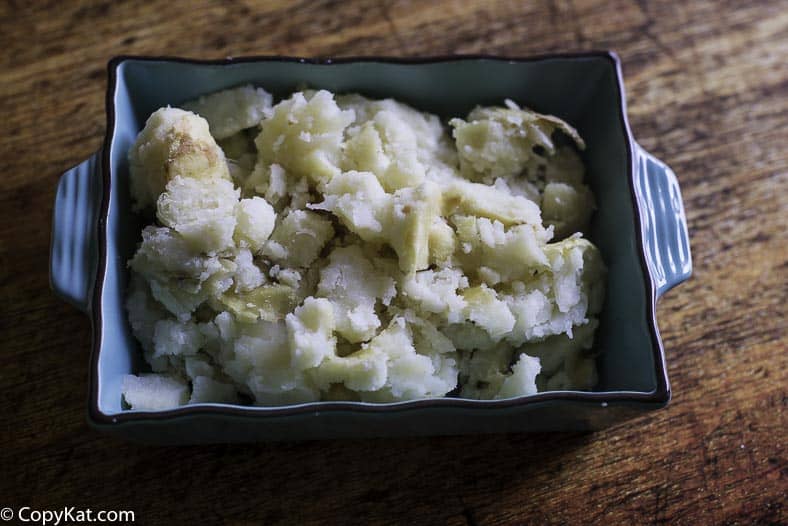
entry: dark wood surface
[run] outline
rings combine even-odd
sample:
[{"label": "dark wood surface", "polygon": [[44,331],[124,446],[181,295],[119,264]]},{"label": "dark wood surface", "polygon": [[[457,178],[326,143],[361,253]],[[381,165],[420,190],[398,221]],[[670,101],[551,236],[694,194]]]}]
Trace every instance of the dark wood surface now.
[{"label": "dark wood surface", "polygon": [[[786,304],[788,289],[788,6],[782,1],[704,1],[376,2],[91,2],[30,2],[0,1],[0,368],[2,420],[0,451],[0,507],[126,509],[135,511],[138,524],[575,524],[786,524],[786,481]],[[405,56],[469,53],[520,55],[611,48],[622,56],[632,128],[640,143],[675,169],[685,197],[695,266],[694,278],[665,295],[657,308],[675,398],[667,409],[595,434],[511,435],[171,448],[142,447],[109,439],[91,430],[85,421],[90,334],[88,318],[53,297],[48,288],[48,251],[54,190],[60,173],[100,148],[105,124],[106,62],[115,54],[168,54],[207,58],[253,54],[328,56],[383,54]]]}]

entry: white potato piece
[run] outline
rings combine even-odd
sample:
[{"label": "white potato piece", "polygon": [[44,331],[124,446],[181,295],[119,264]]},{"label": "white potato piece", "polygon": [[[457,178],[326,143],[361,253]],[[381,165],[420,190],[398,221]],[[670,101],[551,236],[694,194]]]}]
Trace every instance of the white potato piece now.
[{"label": "white potato piece", "polygon": [[364,345],[358,350],[346,356],[329,355],[319,367],[308,372],[311,380],[324,391],[329,391],[334,385],[341,385],[355,393],[377,391],[384,387],[388,378],[387,357],[381,350]]},{"label": "white potato piece", "polygon": [[188,384],[181,380],[170,376],[157,374],[138,375],[127,375],[123,377],[121,390],[124,401],[134,410],[155,411],[172,409],[184,404],[189,400],[190,393]]},{"label": "white potato piece", "polygon": [[[337,104],[343,109],[352,110],[355,114],[355,120],[347,131],[343,170],[369,170],[382,179],[392,179],[391,190],[401,188],[396,182],[400,178],[394,171],[387,173],[387,169],[404,157],[404,162],[400,166],[413,166],[416,171],[423,171],[426,178],[439,179],[447,172],[455,171],[458,164],[456,152],[447,131],[437,116],[417,110],[405,104],[392,99],[374,100],[353,94],[336,97]],[[421,182],[420,174],[403,174],[405,178]]]},{"label": "white potato piece", "polygon": [[140,275],[146,278],[157,278],[164,280],[171,276],[176,276],[193,279],[202,282],[223,268],[218,256],[208,256],[197,251],[189,244],[173,228],[149,226],[142,231],[142,241],[133,257],[129,262],[129,266]]},{"label": "white potato piece", "polygon": [[[218,375],[216,370],[210,361],[209,355],[201,352],[192,356],[185,356],[183,361],[186,375],[192,382],[198,377],[206,377],[213,378]],[[210,324],[202,324],[200,328],[203,335],[206,339],[206,348],[207,346],[207,341],[209,337],[203,329]]]},{"label": "white potato piece", "polygon": [[301,372],[292,368],[287,329],[284,321],[269,322],[264,320],[253,323],[226,323],[226,329],[231,349],[220,360],[224,372],[252,396],[256,405],[284,405],[319,400],[319,392]]},{"label": "white potato piece", "polygon": [[197,114],[206,119],[209,125],[211,135],[217,139],[224,139],[244,129],[257,126],[271,108],[272,96],[262,88],[256,88],[250,84],[202,96],[195,100],[184,103],[182,107]]},{"label": "white potato piece", "polygon": [[541,213],[538,205],[526,197],[508,194],[493,186],[460,180],[453,180],[447,184],[443,191],[442,208],[442,215],[447,217],[455,214],[476,216],[498,221],[506,226],[526,224],[543,231]]},{"label": "white potato piece", "polygon": [[313,212],[304,210],[296,210],[287,214],[273,231],[271,238],[265,243],[262,253],[276,263],[292,268],[305,268],[314,262],[322,249],[334,235],[334,230],[330,221]]},{"label": "white potato piece", "polygon": [[149,287],[141,276],[134,274],[131,280],[127,295],[125,306],[128,314],[128,318],[134,335],[140,343],[144,351],[153,352],[153,337],[156,323],[167,316],[166,310],[152,298]]},{"label": "white potato piece", "polygon": [[445,335],[450,340],[457,350],[464,351],[470,351],[479,350],[485,352],[497,347],[501,345],[500,340],[493,339],[486,330],[474,324],[465,322],[463,319],[462,322],[451,324],[441,327],[441,333]]},{"label": "white potato piece", "polygon": [[458,323],[464,319],[463,314],[468,304],[462,294],[462,290],[469,287],[468,279],[460,269],[447,268],[436,271],[426,270],[409,274],[403,279],[402,296],[405,302],[422,312],[436,314],[448,323]]},{"label": "white potato piece", "polygon": [[548,269],[540,271],[536,277],[527,283],[520,283],[508,294],[501,295],[516,319],[515,326],[506,339],[516,345],[558,334],[568,334],[571,338],[574,327],[587,323],[589,317],[598,314],[601,309],[604,296],[604,280],[605,270],[598,249],[585,239],[575,237],[545,246],[545,253],[550,263]]},{"label": "white potato piece", "polygon": [[457,370],[454,356],[436,353],[432,356],[419,353],[414,344],[412,331],[404,318],[398,317],[391,321],[390,326],[369,342],[368,346],[372,351],[386,356],[387,379],[381,389],[359,392],[363,401],[388,402],[442,396],[456,387]]},{"label": "white potato piece", "polygon": [[543,391],[549,383],[552,389],[590,389],[596,384],[597,378],[596,366],[593,357],[589,352],[593,345],[594,335],[598,325],[596,318],[590,318],[588,322],[574,327],[571,336],[565,334],[555,335],[536,342],[524,344],[519,351],[539,358],[542,367],[539,382]]},{"label": "white potato piece", "polygon": [[346,172],[336,176],[325,186],[324,202],[309,205],[309,209],[330,211],[340,219],[343,224],[365,241],[388,244],[397,253],[400,270],[410,272],[427,268],[430,261],[429,241],[432,227],[440,212],[440,191],[436,184],[428,181],[417,187],[403,188],[388,195],[371,172]]},{"label": "white potato piece", "polygon": [[429,232],[428,244],[429,248],[429,260],[430,264],[442,267],[451,266],[454,254],[457,249],[457,239],[453,229],[443,217],[439,216],[434,218],[431,226]]},{"label": "white potato piece", "polygon": [[493,340],[499,340],[511,332],[516,320],[505,302],[500,300],[496,291],[483,284],[482,285],[466,289],[461,293],[466,305],[463,313],[465,318],[486,331]]},{"label": "white potato piece", "polygon": [[239,246],[247,246],[255,253],[260,251],[274,230],[276,218],[276,213],[272,206],[264,199],[259,196],[245,199],[241,199],[236,209],[236,224],[234,234],[234,239]]},{"label": "white potato piece", "polygon": [[238,402],[238,396],[237,391],[234,385],[218,381],[212,378],[205,376],[198,376],[192,380],[192,394],[188,402],[189,404],[202,403],[220,403],[233,404]]},{"label": "white potato piece", "polygon": [[430,261],[429,239],[432,227],[440,212],[441,200],[441,192],[435,183],[429,181],[417,187],[400,189],[394,194],[386,229],[386,236],[388,243],[395,251],[398,257],[399,268],[404,272],[412,272],[428,268]]},{"label": "white potato piece", "polygon": [[504,382],[510,373],[513,351],[510,346],[499,344],[487,350],[463,351],[460,361],[460,373],[462,380],[460,396],[464,398],[485,399],[493,399],[499,392]]},{"label": "white potato piece", "polygon": [[191,321],[184,322],[167,319],[161,319],[155,325],[153,338],[154,352],[154,357],[166,355],[180,356],[183,355],[195,355],[205,343],[205,338],[195,323]]},{"label": "white potato piece", "polygon": [[317,296],[328,299],[333,307],[337,333],[351,343],[356,343],[368,340],[375,335],[375,331],[381,324],[375,310],[378,300],[387,304],[396,293],[395,279],[377,270],[358,246],[336,248],[329,256],[329,264],[321,270],[319,283],[317,289]]},{"label": "white potato piece", "polygon": [[461,364],[461,376],[465,377],[461,393],[462,398],[499,399],[530,395],[537,393],[537,377],[542,370],[539,357],[528,355],[521,349],[515,350],[505,345],[499,345],[495,348],[485,351],[464,352]]},{"label": "white potato piece", "polygon": [[140,210],[153,206],[169,181],[176,176],[203,180],[208,179],[231,179],[223,151],[210,134],[207,121],[193,113],[176,108],[160,108],[150,116],[129,152],[130,176],[130,188],[135,210]]},{"label": "white potato piece", "polygon": [[298,370],[304,370],[319,366],[327,356],[334,354],[336,349],[336,338],[332,335],[335,328],[334,311],[331,302],[323,298],[315,298],[311,297],[306,299],[303,305],[295,309],[292,313],[287,315],[286,320],[291,356],[291,365]]},{"label": "white potato piece", "polygon": [[505,378],[498,392],[494,397],[497,399],[510,398],[534,394],[537,392],[536,378],[541,369],[539,358],[533,357],[526,354],[521,354],[519,359],[511,368],[511,374]]},{"label": "white potato piece", "polygon": [[551,182],[545,186],[542,198],[542,210],[545,223],[554,227],[554,233],[557,238],[562,239],[574,233],[586,230],[591,216],[595,207],[593,195],[585,185],[571,186],[565,183]]},{"label": "white potato piece", "polygon": [[413,132],[396,112],[384,110],[378,112],[375,116],[352,133],[345,146],[345,164],[347,169],[373,172],[387,191],[391,192],[403,188],[416,186],[423,182],[425,175],[425,168],[418,158],[418,149],[417,140]]},{"label": "white potato piece", "polygon": [[307,205],[311,210],[322,210],[332,212],[347,227],[365,241],[372,242],[385,242],[387,230],[383,228],[390,214],[393,198],[387,194],[372,172],[347,171],[337,175],[324,185],[323,202]]},{"label": "white potato piece", "polygon": [[233,276],[234,286],[234,291],[238,293],[249,292],[265,284],[267,280],[264,273],[255,263],[251,251],[246,248],[239,248],[233,260],[236,266]]},{"label": "white potato piece", "polygon": [[540,269],[546,268],[549,264],[545,251],[545,243],[549,237],[549,232],[526,224],[513,226],[506,228],[502,222],[483,217],[465,216],[453,216],[452,221],[456,225],[457,241],[460,249],[457,254],[457,258],[464,271],[469,275],[478,276],[480,280],[491,286],[518,279],[525,279]]},{"label": "white potato piece", "polygon": [[238,204],[239,192],[230,181],[222,179],[201,180],[176,176],[167,184],[166,189],[157,199],[157,217],[162,224],[174,229],[197,251],[212,254],[234,247],[233,235],[236,225],[236,216],[235,211]]},{"label": "white potato piece", "polygon": [[211,304],[217,310],[222,310],[232,313],[237,320],[246,323],[253,324],[261,320],[271,322],[282,320],[302,301],[297,290],[286,285],[275,283],[260,286],[246,292],[227,291],[218,297]]},{"label": "white potato piece", "polygon": [[321,89],[307,97],[301,92],[294,93],[291,97],[274,106],[269,117],[263,120],[260,133],[255,141],[259,152],[258,163],[267,166],[275,163],[281,166],[295,177],[306,177],[316,184],[332,177],[340,173],[339,165],[344,130],[354,119],[353,111],[343,111],[337,105],[331,93]]},{"label": "white potato piece", "polygon": [[148,226],[142,232],[143,241],[129,263],[131,269],[148,282],[152,297],[179,319],[187,320],[198,306],[227,290],[233,284],[232,273],[234,266],[230,261],[214,256],[208,256],[195,251],[179,234],[170,228]]},{"label": "white potato piece", "polygon": [[549,154],[553,154],[556,148],[551,137],[555,130],[560,130],[573,139],[581,150],[585,145],[576,130],[560,119],[521,108],[507,99],[507,107],[478,107],[469,114],[467,120],[453,119],[448,123],[452,126],[463,175],[472,180],[492,183],[495,178],[515,176],[523,172],[531,158],[535,155],[535,147],[541,148]]}]

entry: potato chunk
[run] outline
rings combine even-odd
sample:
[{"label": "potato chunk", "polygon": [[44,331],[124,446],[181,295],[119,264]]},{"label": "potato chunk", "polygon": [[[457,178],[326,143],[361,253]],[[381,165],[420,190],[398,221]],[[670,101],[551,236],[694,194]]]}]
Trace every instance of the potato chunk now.
[{"label": "potato chunk", "polygon": [[536,378],[541,369],[539,358],[521,354],[519,359],[511,368],[511,374],[505,378],[498,392],[495,396],[496,399],[509,398],[533,394],[537,392]]},{"label": "potato chunk", "polygon": [[581,238],[569,238],[558,243],[546,245],[545,252],[550,266],[540,271],[527,283],[516,282],[512,287],[512,292],[502,294],[502,298],[508,305],[516,320],[514,328],[506,339],[517,345],[549,336],[564,333],[571,336],[575,327],[587,323],[589,316],[596,315],[601,309],[605,289],[600,284],[604,282],[605,269],[598,251],[590,242]]},{"label": "potato chunk", "polygon": [[339,174],[324,186],[323,202],[308,205],[309,209],[330,211],[339,218],[341,222],[362,239],[371,242],[384,242],[386,238],[386,230],[384,230],[392,205],[392,197],[386,193],[375,176],[370,172],[349,171]]},{"label": "potato chunk", "polygon": [[258,287],[250,291],[241,293],[230,291],[223,294],[218,300],[218,304],[242,322],[251,323],[262,320],[271,322],[281,320],[298,305],[299,299],[296,290],[288,286],[279,284],[272,284]]},{"label": "potato chunk", "polygon": [[336,332],[350,342],[356,343],[369,340],[381,324],[375,310],[378,299],[387,305],[396,293],[395,282],[392,278],[376,270],[371,261],[366,257],[358,246],[336,248],[329,257],[329,263],[321,272],[316,295],[329,299],[333,306],[336,323]]},{"label": "potato chunk", "polygon": [[458,269],[447,268],[439,271],[427,270],[406,275],[403,281],[402,296],[408,304],[415,306],[422,312],[436,314],[449,323],[457,323],[463,320],[463,311],[468,304],[459,291],[468,288],[469,284],[467,277]]},{"label": "potato chunk", "polygon": [[473,215],[499,221],[506,226],[520,224],[527,224],[537,227],[541,227],[541,213],[537,204],[524,197],[505,193],[495,187],[482,184],[470,183],[466,181],[458,180],[450,183],[444,191],[442,206],[443,216],[449,216],[456,214]]},{"label": "potato chunk", "polygon": [[527,225],[516,225],[507,229],[500,221],[470,216],[453,216],[452,221],[456,224],[458,245],[457,258],[468,275],[477,276],[482,281],[491,286],[516,279],[525,279],[537,269],[546,267],[549,263],[544,251],[544,243],[550,232]]},{"label": "potato chunk", "polygon": [[189,386],[181,380],[167,375],[151,374],[142,376],[128,375],[124,376],[121,389],[123,398],[132,409],[139,410],[152,411],[172,409],[187,402],[189,398]]},{"label": "potato chunk", "polygon": [[246,85],[213,93],[183,104],[183,108],[201,116],[207,120],[211,135],[217,139],[224,139],[231,136],[244,129],[257,126],[271,107],[272,96],[262,88],[256,88],[250,85]]},{"label": "potato chunk", "polygon": [[393,319],[389,327],[369,342],[368,347],[374,352],[386,356],[387,379],[384,385],[378,390],[360,392],[361,399],[366,401],[387,402],[439,396],[443,396],[456,386],[456,361],[452,355],[436,353],[430,355],[420,353],[414,345],[413,333],[403,317]]},{"label": "potato chunk", "polygon": [[307,177],[315,184],[331,178],[340,172],[339,163],[344,130],[353,121],[354,115],[352,111],[343,111],[337,105],[331,93],[321,90],[307,98],[304,93],[298,92],[275,106],[269,116],[261,124],[261,131],[256,140],[259,153],[258,163],[262,162],[266,165],[278,164],[295,177]]},{"label": "potato chunk", "polygon": [[[533,394],[537,392],[536,378],[541,369],[539,358],[533,357],[523,353],[519,355],[506,347],[499,347],[494,350],[483,352],[476,351],[465,358],[461,367],[462,373],[466,377],[461,393],[461,397],[481,399],[495,399],[508,398]],[[517,357],[516,362],[511,364],[513,356]]]},{"label": "potato chunk", "polygon": [[466,304],[464,317],[486,331],[493,340],[499,340],[511,332],[515,324],[515,319],[505,302],[500,300],[496,292],[484,285],[464,290],[462,296]]},{"label": "potato chunk", "polygon": [[310,377],[322,390],[329,391],[333,385],[341,384],[346,388],[357,392],[376,391],[384,387],[388,378],[387,363],[387,356],[378,349],[366,346],[346,356],[338,356],[334,355],[328,356],[321,366],[309,372]]},{"label": "potato chunk", "polygon": [[459,154],[462,173],[471,180],[492,183],[495,178],[515,176],[523,172],[529,160],[535,155],[535,148],[540,148],[550,154],[554,153],[556,148],[551,137],[554,131],[560,130],[575,141],[580,148],[584,148],[584,143],[577,132],[565,122],[555,117],[539,114],[526,109],[521,109],[511,101],[507,101],[507,108],[491,107],[474,109],[465,120],[455,118],[450,121]]},{"label": "potato chunk", "polygon": [[238,244],[247,246],[254,252],[259,252],[267,241],[274,229],[276,218],[276,213],[273,208],[265,199],[258,197],[241,199],[236,210],[236,225],[234,233],[234,239]]},{"label": "potato chunk", "polygon": [[593,357],[589,352],[592,348],[594,334],[598,324],[596,318],[592,318],[586,323],[575,327],[571,336],[565,334],[555,335],[520,347],[519,351],[540,359],[541,370],[538,382],[541,386],[540,390],[551,389],[591,389],[597,382],[597,372]]},{"label": "potato chunk", "polygon": [[347,140],[345,150],[345,165],[351,170],[369,171],[375,174],[388,192],[421,184],[425,176],[425,169],[417,155],[417,141],[412,131],[395,112],[383,110],[377,113],[372,120],[364,124]]},{"label": "potato chunk", "polygon": [[170,355],[179,356],[196,354],[205,343],[205,339],[196,324],[191,321],[182,322],[166,319],[160,319],[155,326],[153,339],[154,347],[154,357],[165,355]]},{"label": "potato chunk", "polygon": [[560,239],[564,238],[576,232],[580,232],[586,229],[591,215],[595,207],[593,197],[589,189],[583,185],[574,187],[564,183],[551,183],[545,186],[542,198],[542,208],[545,223],[554,227],[555,236]]},{"label": "potato chunk", "polygon": [[222,403],[233,404],[238,402],[238,397],[236,389],[232,384],[221,382],[205,376],[197,376],[192,383],[193,385],[192,394],[188,402],[189,404],[200,403]]},{"label": "potato chunk", "polygon": [[316,367],[321,364],[326,357],[335,353],[336,347],[336,338],[332,335],[335,328],[334,311],[331,302],[322,298],[310,298],[306,299],[303,305],[287,315],[286,320],[291,354],[292,366],[300,370]]},{"label": "potato chunk", "polygon": [[430,254],[429,245],[431,228],[440,212],[440,192],[436,184],[431,182],[426,182],[416,188],[405,188],[395,193],[390,212],[390,218],[387,224],[387,238],[390,245],[397,253],[400,270],[406,272],[413,272],[426,269],[430,262]]},{"label": "potato chunk", "polygon": [[211,254],[225,250],[234,246],[233,235],[236,225],[236,216],[235,211],[238,204],[239,193],[230,181],[219,179],[200,180],[176,176],[167,184],[166,189],[157,199],[157,217],[162,224],[176,230],[195,250]]},{"label": "potato chunk", "polygon": [[176,176],[197,179],[231,179],[224,154],[210,134],[208,124],[206,120],[190,112],[175,108],[166,107],[154,112],[147,121],[129,152],[131,194],[135,210],[141,210],[153,206],[169,181]]},{"label": "potato chunk", "polygon": [[334,230],[330,221],[311,211],[297,210],[289,213],[274,230],[270,238],[266,243],[262,252],[273,261],[290,268],[304,268],[313,263],[326,243],[334,236]]},{"label": "potato chunk", "polygon": [[443,217],[439,216],[434,218],[429,231],[429,242],[430,263],[439,266],[444,266],[451,265],[453,255],[457,249],[457,240],[453,229]]},{"label": "potato chunk", "polygon": [[128,291],[125,306],[128,313],[128,318],[134,335],[140,343],[144,351],[152,354],[153,348],[153,337],[156,323],[167,316],[166,310],[152,298],[148,285],[141,276],[134,273]]},{"label": "potato chunk", "polygon": [[427,182],[415,188],[403,188],[392,195],[386,193],[375,177],[369,172],[346,172],[337,176],[325,186],[324,202],[309,205],[310,209],[331,211],[353,232],[366,241],[387,244],[396,251],[401,271],[410,272],[427,268],[430,261],[429,243],[431,230],[440,213],[440,191],[435,183]]},{"label": "potato chunk", "polygon": [[348,129],[343,160],[343,170],[370,171],[376,175],[389,192],[408,186],[418,186],[424,178],[436,180],[455,170],[458,162],[456,152],[445,128],[437,116],[417,110],[393,99],[373,100],[357,95],[337,96],[337,103],[341,108],[355,111],[355,120]]},{"label": "potato chunk", "polygon": [[179,319],[186,320],[203,303],[222,293],[232,285],[232,275],[233,265],[228,261],[215,256],[208,256],[195,251],[178,233],[168,227],[150,227],[143,230],[141,245],[129,263],[130,268],[138,275],[147,280],[153,298]]}]

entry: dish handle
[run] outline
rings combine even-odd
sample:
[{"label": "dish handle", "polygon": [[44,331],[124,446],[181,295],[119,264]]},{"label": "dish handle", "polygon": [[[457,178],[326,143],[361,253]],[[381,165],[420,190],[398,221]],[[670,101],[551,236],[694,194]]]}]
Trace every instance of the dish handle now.
[{"label": "dish handle", "polygon": [[672,169],[636,144],[636,185],[641,212],[642,232],[650,274],[655,285],[657,298],[662,296],[666,291],[688,279],[692,273],[692,262],[686,217],[678,181]]},{"label": "dish handle", "polygon": [[85,161],[67,171],[60,177],[54,205],[50,258],[50,285],[55,294],[84,312],[89,312],[97,267],[98,254],[96,225],[101,199],[101,150]]}]

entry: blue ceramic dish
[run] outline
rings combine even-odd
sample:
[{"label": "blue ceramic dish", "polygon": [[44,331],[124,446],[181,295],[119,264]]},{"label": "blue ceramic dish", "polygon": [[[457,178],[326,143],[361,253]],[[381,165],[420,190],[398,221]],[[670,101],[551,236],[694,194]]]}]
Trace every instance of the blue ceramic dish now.
[{"label": "blue ceramic dish", "polygon": [[[93,349],[90,365],[89,422],[99,429],[134,440],[160,444],[493,432],[596,429],[665,405],[671,399],[664,354],[655,317],[656,301],[665,291],[691,276],[691,258],[683,205],[675,174],[636,143],[629,130],[619,59],[609,52],[514,59],[491,57],[454,57],[407,60],[374,58],[318,60],[272,57],[200,61],[167,58],[119,57],[109,62],[106,138],[102,150],[60,178],[54,212],[51,258],[51,286],[56,293],[92,317]],[[500,103],[507,97],[543,113],[556,114],[578,128],[588,145],[585,155],[589,183],[599,201],[590,237],[600,248],[609,270],[606,303],[596,340],[600,381],[594,392],[559,391],[506,400],[486,401],[445,398],[377,405],[357,402],[321,402],[270,408],[201,403],[167,411],[149,412],[121,410],[121,376],[141,370],[141,354],[128,326],[123,305],[128,276],[126,264],[138,241],[141,225],[130,207],[126,153],[149,114],[158,108],[241,83],[255,83],[281,96],[304,84],[340,92],[357,92],[374,97],[393,97],[444,117],[465,115],[474,105]]]}]

